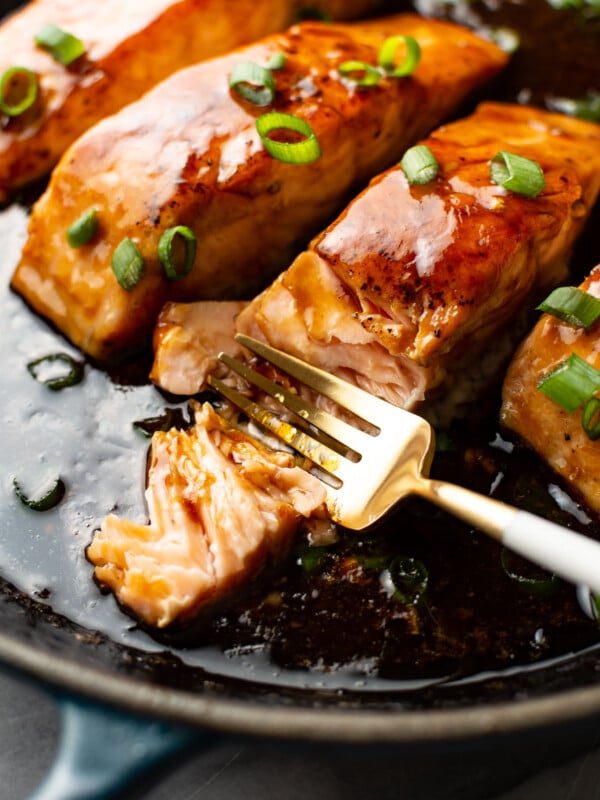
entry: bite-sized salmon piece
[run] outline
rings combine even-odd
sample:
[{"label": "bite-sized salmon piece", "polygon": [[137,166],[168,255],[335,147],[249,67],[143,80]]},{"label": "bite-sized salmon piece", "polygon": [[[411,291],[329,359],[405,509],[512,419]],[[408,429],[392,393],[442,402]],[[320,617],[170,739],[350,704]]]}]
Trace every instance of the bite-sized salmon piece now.
[{"label": "bite-sized salmon piece", "polygon": [[[483,103],[472,116],[442,127],[425,141],[439,163],[439,176],[424,186],[410,186],[400,165],[377,177],[278,279],[236,317],[235,328],[337,374],[401,407],[415,409],[444,392],[439,409],[452,416],[458,402],[473,398],[476,377],[490,378],[515,347],[515,318],[532,298],[564,279],[571,246],[600,190],[600,128],[591,123],[523,106]],[[537,197],[529,198],[509,191],[490,181],[490,161],[498,151],[509,151],[536,161],[544,171],[545,187]],[[170,345],[157,334],[157,363],[170,363],[168,373],[155,367],[152,378],[168,390],[178,367],[165,351]],[[193,380],[187,387],[190,393],[199,389]],[[423,412],[434,413],[430,404]]]},{"label": "bite-sized salmon piece", "polygon": [[176,620],[183,622],[205,608],[222,602],[271,563],[275,563],[286,555],[301,523],[312,516],[324,516],[324,486],[317,478],[295,465],[293,455],[268,450],[240,431],[231,427],[207,404],[197,407],[194,427],[188,431],[176,430],[156,433],[153,438],[151,464],[146,495],[150,520],[148,525],[109,515],[87,550],[88,559],[95,565],[95,575],[98,581],[112,590],[120,602],[147,624],[162,628]]},{"label": "bite-sized salmon piece", "polygon": [[[591,440],[582,426],[583,406],[570,413],[539,389],[538,384],[562,362],[574,353],[600,371],[600,320],[588,328],[577,326],[550,314],[543,314],[532,331],[519,347],[507,373],[503,387],[501,414],[501,422],[541,456],[556,473],[562,477],[570,489],[590,509],[600,514],[600,440]],[[600,265],[593,269],[580,288],[595,297],[600,299]]]},{"label": "bite-sized salmon piece", "polygon": [[[304,242],[334,216],[350,193],[399,157],[407,145],[439,123],[475,88],[496,73],[507,61],[498,47],[453,24],[405,15],[352,25],[305,23],[231,54],[178,72],[136,102],[93,127],[69,149],[54,172],[49,187],[32,211],[27,241],[12,284],[36,310],[46,316],[76,344],[96,358],[106,359],[145,340],[150,334],[160,307],[166,300],[240,298],[263,286],[267,278],[286,265]],[[271,109],[289,113],[309,123],[320,144],[322,156],[309,164],[288,164],[269,156],[256,129],[256,117]],[[383,77],[379,84],[362,91],[337,70],[348,59],[376,63],[380,46],[391,34],[415,37],[423,54],[413,75],[406,78]],[[241,99],[228,85],[233,66],[247,60],[266,67],[275,54],[285,53],[285,65],[274,72],[276,93],[272,106],[257,107]],[[158,242],[166,230],[178,225],[189,226],[199,243],[192,271],[181,280],[168,280],[158,257]],[[136,245],[145,263],[144,275],[129,292],[122,288],[111,268],[111,256],[126,236]],[[66,244],[65,229],[93,208],[97,213],[98,229],[92,240],[73,249]]]},{"label": "bite-sized salmon piece", "polygon": [[[0,75],[13,66],[25,67],[36,75],[39,89],[36,103],[23,114],[9,119],[0,115],[0,151],[0,202],[6,200],[12,190],[48,172],[71,143],[93,124],[131,102],[175,71],[287,27],[306,4],[297,0],[161,0],[101,0],[34,0],[0,24]],[[36,44],[34,37],[49,22],[81,40],[85,49],[84,55],[65,67],[47,51]],[[344,4],[336,0],[325,0],[320,6],[337,18],[348,19],[370,10],[378,4],[372,0],[357,0]]]}]

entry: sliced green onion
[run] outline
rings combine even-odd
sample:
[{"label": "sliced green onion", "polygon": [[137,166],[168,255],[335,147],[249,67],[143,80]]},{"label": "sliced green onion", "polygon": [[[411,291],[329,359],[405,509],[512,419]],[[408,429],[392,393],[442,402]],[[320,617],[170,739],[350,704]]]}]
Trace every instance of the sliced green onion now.
[{"label": "sliced green onion", "polygon": [[585,433],[591,441],[596,441],[600,436],[600,398],[593,396],[585,403],[582,413],[581,424]]},{"label": "sliced green onion", "polygon": [[600,122],[600,93],[590,92],[587,97],[576,99],[558,97],[549,99],[547,102],[548,107],[552,109],[568,115],[596,122]]},{"label": "sliced green onion", "polygon": [[379,83],[381,79],[381,72],[374,66],[365,62],[356,60],[352,60],[342,63],[338,68],[340,73],[359,87],[368,87],[373,86]]},{"label": "sliced green onion", "polygon": [[67,66],[82,56],[85,52],[85,45],[81,40],[60,28],[52,23],[47,23],[34,37],[35,42],[49,52],[53,58],[65,66]]},{"label": "sliced green onion", "polygon": [[272,56],[267,66],[268,70],[276,71],[282,69],[285,65],[286,61],[286,57],[285,53],[281,52],[275,52]]},{"label": "sliced green onion", "polygon": [[546,595],[550,593],[557,587],[559,580],[555,574],[542,569],[505,547],[502,547],[500,558],[502,568],[506,575],[523,589],[533,594]]},{"label": "sliced green onion", "polygon": [[[399,35],[387,38],[381,48],[378,55],[378,64],[392,77],[405,77],[411,75],[416,68],[420,60],[421,52],[418,42],[412,36],[403,36]],[[397,66],[395,62],[397,51],[403,45],[407,51],[403,61]]]},{"label": "sliced green onion", "polygon": [[539,382],[537,388],[568,412],[572,413],[595,394],[600,388],[600,371],[578,356],[573,352],[568,358],[563,361],[551,372]]},{"label": "sliced green onion", "polygon": [[230,87],[246,100],[258,106],[265,106],[271,104],[275,95],[275,84],[271,70],[249,61],[245,61],[236,64],[232,70],[229,83]]},{"label": "sliced green onion", "polygon": [[302,568],[305,573],[312,574],[322,567],[327,554],[327,548],[323,546],[309,546],[311,545],[305,547],[300,551],[297,562]]},{"label": "sliced green onion", "polygon": [[79,384],[83,378],[84,370],[84,364],[74,359],[66,353],[54,353],[39,358],[27,364],[27,369],[34,379],[54,391],[61,390]]},{"label": "sliced green onion", "polygon": [[519,35],[517,32],[510,28],[500,26],[491,30],[490,35],[493,42],[502,50],[509,55],[515,53],[520,47],[521,43]]},{"label": "sliced green onion", "polygon": [[14,478],[13,483],[15,493],[22,503],[31,509],[37,511],[46,511],[56,506],[62,499],[65,493],[65,485],[60,477],[53,480],[51,484],[47,481],[37,488],[35,497],[29,497],[22,489],[16,478]]},{"label": "sliced green onion", "polygon": [[491,179],[495,183],[513,192],[532,198],[536,196],[545,187],[545,180],[543,171],[537,162],[505,151],[499,151],[491,161],[490,166]]},{"label": "sliced green onion", "polygon": [[92,239],[97,230],[98,222],[97,213],[95,209],[91,208],[79,217],[67,230],[66,235],[68,243],[72,248],[78,248]]},{"label": "sliced green onion", "polygon": [[159,416],[146,418],[141,420],[137,420],[132,423],[133,428],[138,431],[144,436],[150,438],[156,431],[167,431],[175,427],[184,427],[186,423],[180,410],[167,407],[163,414]]},{"label": "sliced green onion", "polygon": [[[158,255],[168,279],[177,280],[182,278],[189,274],[194,264],[197,246],[197,240],[195,235],[189,227],[181,225],[167,229],[162,235],[158,245]],[[173,251],[174,245],[174,241],[177,236],[183,243],[185,250],[183,261],[183,268],[179,272],[176,265]]]},{"label": "sliced green onion", "polygon": [[0,111],[10,117],[15,117],[20,115],[33,105],[37,97],[38,91],[38,83],[36,75],[30,70],[24,67],[15,66],[6,70],[0,78]]},{"label": "sliced green onion", "polygon": [[137,284],[141,278],[144,272],[144,260],[139,250],[135,244],[130,238],[126,237],[119,244],[115,249],[112,256],[111,263],[112,269],[121,287],[127,291],[131,291]]},{"label": "sliced green onion", "polygon": [[[309,124],[304,120],[295,116],[279,112],[269,112],[259,117],[256,121],[256,128],[266,149],[272,157],[284,162],[292,164],[304,164],[309,163],[319,158],[321,154],[321,148],[314,132]],[[296,142],[283,142],[272,139],[269,134],[276,130],[287,131],[300,134],[306,139]]]},{"label": "sliced green onion", "polygon": [[576,287],[558,287],[536,308],[579,327],[588,328],[595,323],[600,316],[600,300],[592,295]]},{"label": "sliced green onion", "polygon": [[429,578],[428,570],[422,562],[412,557],[402,556],[398,556],[392,562],[389,568],[391,579],[396,590],[395,594],[400,600],[413,605],[417,604],[427,589]]},{"label": "sliced green onion", "polygon": [[437,175],[439,170],[439,165],[435,157],[429,148],[425,145],[416,145],[407,150],[401,160],[400,164],[405,173],[409,183],[412,185],[422,185],[427,183],[434,179]]}]

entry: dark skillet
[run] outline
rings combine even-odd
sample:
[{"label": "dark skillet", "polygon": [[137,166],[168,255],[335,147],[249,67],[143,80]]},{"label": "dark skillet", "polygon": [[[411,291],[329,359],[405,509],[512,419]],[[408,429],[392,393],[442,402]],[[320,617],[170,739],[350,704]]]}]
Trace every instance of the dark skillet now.
[{"label": "dark skillet", "polygon": [[[161,424],[167,407],[181,425],[188,414],[182,398],[166,398],[147,384],[148,354],[108,371],[87,362],[81,384],[54,392],[31,375],[26,365],[48,354],[65,353],[80,361],[79,354],[6,289],[24,237],[27,207],[33,193],[0,212],[2,252],[1,412],[0,455],[3,471],[0,508],[0,657],[6,665],[56,688],[125,710],[209,730],[316,741],[442,747],[451,742],[493,741],[507,734],[589,724],[600,711],[600,689],[597,685],[599,631],[572,587],[527,572],[528,583],[513,579],[527,568],[506,560],[493,543],[419,502],[407,504],[386,526],[370,536],[342,536],[339,544],[316,553],[307,550],[302,536],[289,564],[202,628],[158,639],[142,629],[95,586],[84,549],[106,512],[143,516],[144,456],[148,442],[139,430]],[[451,13],[469,24],[508,25],[521,31],[522,49],[490,96],[551,106],[556,97],[581,97],[599,85],[600,21],[586,18],[587,8],[557,12],[543,0],[521,5],[504,4],[497,12],[458,4]],[[495,386],[488,401],[489,416],[456,426],[442,437],[449,446],[436,456],[436,471],[486,492],[498,483],[497,496],[597,537],[600,530],[568,497],[560,510],[547,493],[554,480],[533,457],[517,449],[509,453],[496,428],[498,393]],[[426,565],[430,582],[421,602],[414,602],[409,589],[391,598],[379,588],[382,569],[398,574],[407,555]],[[66,489],[62,502],[48,512],[31,511],[15,495],[13,478],[30,493],[41,478],[62,476]],[[596,213],[573,258],[575,280],[600,260],[598,245],[591,233],[599,221]]]}]

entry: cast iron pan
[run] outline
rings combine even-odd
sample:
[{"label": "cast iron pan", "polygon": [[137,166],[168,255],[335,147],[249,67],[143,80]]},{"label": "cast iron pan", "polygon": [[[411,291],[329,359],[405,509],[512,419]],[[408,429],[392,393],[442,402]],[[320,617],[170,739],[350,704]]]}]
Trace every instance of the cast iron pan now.
[{"label": "cast iron pan", "polygon": [[[583,592],[544,576],[526,587],[508,576],[519,570],[490,541],[420,502],[410,503],[373,535],[341,535],[339,544],[310,555],[301,536],[288,564],[236,600],[234,606],[204,626],[159,637],[145,630],[96,585],[84,550],[103,517],[112,511],[144,519],[143,493],[147,430],[164,423],[187,424],[187,398],[166,397],[148,383],[149,352],[109,370],[89,362],[7,288],[26,233],[27,209],[41,188],[37,186],[1,210],[0,457],[0,657],[8,669],[41,682],[58,697],[64,712],[66,738],[59,765],[36,796],[40,800],[105,797],[126,781],[134,771],[190,742],[208,741],[216,732],[352,745],[385,744],[402,750],[490,744],[505,736],[592,724],[600,711],[600,688],[597,684],[599,635]],[[475,26],[516,28],[521,36],[521,49],[501,81],[489,89],[486,96],[551,105],[557,97],[581,97],[600,84],[597,59],[600,25],[585,2],[580,9],[556,10],[543,0],[532,0],[526,6],[506,5],[493,12],[473,4],[452,6],[452,14]],[[445,431],[447,449],[436,456],[436,472],[460,480],[597,537],[600,529],[531,455],[511,446],[497,426],[498,387],[493,387],[485,416]],[[430,580],[422,604],[391,598],[381,590],[380,574],[406,555],[427,565]],[[82,382],[54,392],[27,368],[36,360],[59,353],[83,364]],[[41,513],[25,506],[15,492],[14,481],[30,493],[42,479],[62,477],[66,491],[59,505]],[[598,243],[590,233],[598,221],[596,213],[573,258],[574,282],[600,260]]]}]

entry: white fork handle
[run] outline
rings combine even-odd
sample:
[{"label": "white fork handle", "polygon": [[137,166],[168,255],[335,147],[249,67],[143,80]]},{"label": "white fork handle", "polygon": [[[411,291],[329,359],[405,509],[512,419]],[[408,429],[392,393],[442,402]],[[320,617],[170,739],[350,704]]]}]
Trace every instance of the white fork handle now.
[{"label": "white fork handle", "polygon": [[459,486],[441,481],[425,480],[418,493],[496,539],[508,548],[574,584],[583,584],[600,596],[600,542],[525,511],[520,510],[488,497],[481,495]]}]

